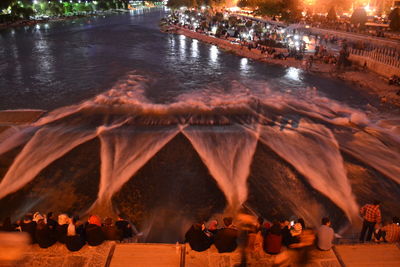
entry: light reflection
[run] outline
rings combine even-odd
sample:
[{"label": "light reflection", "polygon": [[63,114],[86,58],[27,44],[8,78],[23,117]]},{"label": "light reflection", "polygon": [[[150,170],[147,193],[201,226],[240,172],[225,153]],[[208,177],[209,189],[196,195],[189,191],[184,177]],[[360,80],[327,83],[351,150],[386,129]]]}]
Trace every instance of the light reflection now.
[{"label": "light reflection", "polygon": [[248,74],[250,69],[250,65],[248,63],[248,58],[242,58],[240,61],[240,70],[242,73],[243,74]]},{"label": "light reflection", "polygon": [[212,45],[210,48],[210,59],[212,63],[216,63],[218,59],[219,50],[218,49],[215,45]]},{"label": "light reflection", "polygon": [[181,59],[184,59],[186,55],[186,36],[182,35],[180,35],[179,40],[180,38],[179,47],[179,48]]},{"label": "light reflection", "polygon": [[300,81],[300,78],[301,70],[297,68],[291,67],[286,70],[285,78],[286,78],[296,81]]},{"label": "light reflection", "polygon": [[194,39],[192,41],[191,52],[192,50],[192,57],[197,58],[199,55],[198,40]]}]

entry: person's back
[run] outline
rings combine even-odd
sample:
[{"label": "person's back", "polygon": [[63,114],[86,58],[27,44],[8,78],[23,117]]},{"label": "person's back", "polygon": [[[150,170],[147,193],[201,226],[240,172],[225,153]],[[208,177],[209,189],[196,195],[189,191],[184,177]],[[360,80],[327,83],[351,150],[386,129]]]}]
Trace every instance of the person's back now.
[{"label": "person's back", "polygon": [[218,252],[222,253],[227,252],[233,252],[237,247],[238,230],[237,229],[229,228],[221,228],[217,233],[214,238],[214,244],[218,251]]},{"label": "person's back", "polygon": [[185,242],[188,242],[191,248],[194,250],[199,252],[207,250],[211,245],[212,244],[211,240],[204,231],[201,224],[194,224],[187,232],[185,235]]},{"label": "person's back", "polygon": [[112,220],[111,218],[107,218],[105,221],[105,223],[102,227],[102,230],[104,234],[106,240],[121,240],[122,235],[122,231],[118,229],[115,225],[112,224]]},{"label": "person's back", "polygon": [[36,229],[36,222],[32,221],[32,215],[26,215],[24,220],[23,221],[20,225],[22,231],[28,233],[31,239],[31,243],[36,243],[36,235],[35,237]]},{"label": "person's back", "polygon": [[84,238],[83,237],[79,232],[76,225],[78,220],[78,218],[74,217],[68,227],[67,232],[66,241],[65,243],[68,250],[71,251],[79,251],[85,244]]},{"label": "person's back", "polygon": [[381,230],[385,232],[385,240],[390,243],[400,242],[400,228],[399,224],[400,222],[399,218],[395,217],[393,219],[393,223],[387,225],[382,228]]},{"label": "person's back", "polygon": [[86,236],[86,240],[89,245],[93,246],[97,246],[103,243],[105,239],[104,234],[102,230],[98,225],[92,224],[88,224],[86,227],[86,232],[85,230]]},{"label": "person's back", "polygon": [[280,226],[277,222],[271,228],[264,240],[263,247],[265,252],[269,254],[275,255],[280,253],[282,245],[282,234]]},{"label": "person's back", "polygon": [[57,225],[56,228],[56,233],[57,241],[63,244],[65,244],[66,240],[68,224],[64,224],[62,225]]},{"label": "person's back", "polygon": [[53,213],[51,212],[50,211],[47,215],[47,224],[49,229],[55,231],[56,231],[56,229],[58,225],[57,221],[53,219]]},{"label": "person's back", "polygon": [[51,246],[58,241],[55,235],[55,232],[49,229],[48,225],[46,225],[43,219],[42,219],[38,221],[35,234],[35,237],[38,244],[41,248],[47,248]]},{"label": "person's back", "polygon": [[122,235],[121,240],[124,239],[128,239],[133,237],[133,230],[130,224],[127,220],[123,219],[124,216],[119,214],[118,219],[115,223],[115,226],[121,231]]},{"label": "person's back", "polygon": [[322,224],[317,231],[316,235],[317,241],[317,247],[321,250],[329,250],[332,248],[333,244],[332,244],[334,237],[334,232],[330,225],[331,224],[328,218],[323,218],[322,220]]}]

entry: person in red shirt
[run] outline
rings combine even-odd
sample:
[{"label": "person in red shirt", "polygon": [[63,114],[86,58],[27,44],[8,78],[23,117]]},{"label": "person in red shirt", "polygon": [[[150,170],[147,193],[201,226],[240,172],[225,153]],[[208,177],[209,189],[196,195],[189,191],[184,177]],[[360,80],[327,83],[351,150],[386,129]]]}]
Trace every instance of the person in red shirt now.
[{"label": "person in red shirt", "polygon": [[[367,204],[363,206],[360,210],[360,212],[363,217],[363,224],[362,229],[360,235],[360,239],[359,237],[360,242],[364,242],[364,240],[369,241],[371,241],[372,234],[374,230],[375,225],[380,223],[381,221],[380,202],[376,200],[371,204]],[[365,238],[366,235],[366,240]]]},{"label": "person in red shirt", "polygon": [[271,227],[269,232],[265,238],[264,237],[264,242],[263,247],[265,252],[269,254],[275,255],[280,253],[282,245],[282,233],[280,225],[278,222],[275,222],[272,227]]}]

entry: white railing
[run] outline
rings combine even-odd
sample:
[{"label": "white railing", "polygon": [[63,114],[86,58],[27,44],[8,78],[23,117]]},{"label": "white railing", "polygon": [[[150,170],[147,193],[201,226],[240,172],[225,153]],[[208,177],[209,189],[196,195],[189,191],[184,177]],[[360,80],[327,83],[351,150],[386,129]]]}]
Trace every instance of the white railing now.
[{"label": "white railing", "polygon": [[350,54],[351,54],[364,57],[381,63],[391,66],[395,68],[399,68],[399,73],[400,71],[400,55],[397,51],[381,48],[379,48],[371,50],[363,50],[351,48],[349,48],[349,50]]}]

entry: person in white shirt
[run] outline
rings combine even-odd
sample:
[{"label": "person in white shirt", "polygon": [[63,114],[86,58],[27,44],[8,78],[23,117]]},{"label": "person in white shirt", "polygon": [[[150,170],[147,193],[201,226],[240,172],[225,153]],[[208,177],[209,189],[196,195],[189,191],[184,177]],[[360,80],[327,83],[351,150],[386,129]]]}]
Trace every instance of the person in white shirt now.
[{"label": "person in white shirt", "polygon": [[317,231],[317,245],[318,249],[325,251],[329,250],[332,248],[333,244],[334,234],[334,230],[330,227],[331,223],[329,219],[330,218],[325,217],[323,218],[322,219],[322,224]]}]

